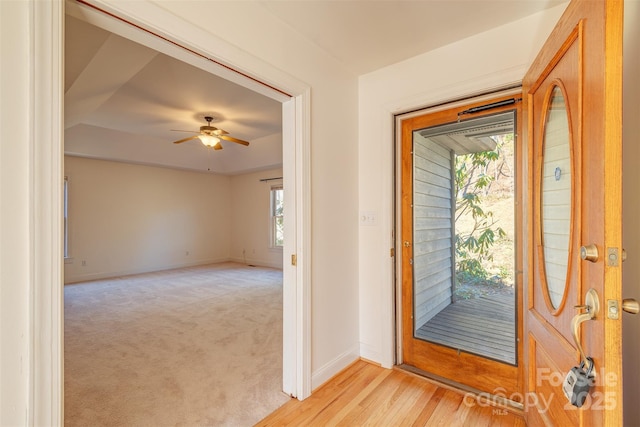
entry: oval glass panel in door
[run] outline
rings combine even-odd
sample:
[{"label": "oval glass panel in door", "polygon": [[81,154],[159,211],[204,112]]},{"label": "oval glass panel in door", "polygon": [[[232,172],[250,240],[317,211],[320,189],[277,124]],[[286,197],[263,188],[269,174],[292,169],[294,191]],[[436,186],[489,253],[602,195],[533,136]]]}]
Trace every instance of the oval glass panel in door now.
[{"label": "oval glass panel in door", "polygon": [[541,225],[545,279],[549,301],[554,309],[558,309],[562,304],[566,289],[570,247],[570,237],[572,202],[572,168],[568,114],[562,89],[556,85],[550,93],[544,124],[542,169],[541,180]]}]

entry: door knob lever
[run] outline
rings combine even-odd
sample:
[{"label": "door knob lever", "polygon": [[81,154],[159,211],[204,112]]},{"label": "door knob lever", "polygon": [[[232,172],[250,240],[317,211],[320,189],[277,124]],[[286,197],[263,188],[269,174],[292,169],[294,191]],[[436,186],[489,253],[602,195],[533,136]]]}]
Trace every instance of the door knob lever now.
[{"label": "door knob lever", "polygon": [[622,310],[628,313],[633,314],[638,314],[640,311],[640,303],[634,299],[623,299],[622,304]]},{"label": "door knob lever", "polygon": [[576,346],[579,351],[581,358],[586,364],[591,364],[582,347],[579,336],[579,327],[583,322],[594,319],[600,311],[599,299],[597,293],[594,289],[590,289],[587,293],[585,299],[585,304],[576,306],[575,309],[586,310],[586,312],[578,314],[572,318],[571,327],[572,335]]}]

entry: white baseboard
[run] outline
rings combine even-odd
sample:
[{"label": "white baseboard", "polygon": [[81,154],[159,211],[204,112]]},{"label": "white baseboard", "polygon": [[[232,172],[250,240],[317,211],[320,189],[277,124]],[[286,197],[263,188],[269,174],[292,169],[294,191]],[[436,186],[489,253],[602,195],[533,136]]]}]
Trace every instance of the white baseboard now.
[{"label": "white baseboard", "polygon": [[126,270],[92,273],[77,275],[70,279],[65,278],[64,285],[69,284],[87,281],[105,279],[131,275],[147,273],[188,267],[233,261],[228,258],[222,258],[220,259],[213,259],[194,261],[186,263],[179,263],[167,265],[163,265],[162,267],[154,266]]},{"label": "white baseboard", "polygon": [[360,357],[369,361],[381,364],[382,366],[381,354],[379,348],[374,348],[373,346],[360,342]]},{"label": "white baseboard", "polygon": [[[87,281],[105,279],[138,274],[182,268],[191,267],[216,263],[229,262],[233,262],[241,264],[245,264],[245,260],[234,258],[221,258],[219,259],[213,259],[194,261],[186,263],[179,263],[168,265],[163,265],[161,268],[155,267],[140,268],[118,271],[92,273],[77,275],[70,279],[65,278],[64,285],[69,284]],[[283,268],[282,264],[257,260],[246,260],[246,264],[249,265],[279,269]]]},{"label": "white baseboard", "polygon": [[360,358],[359,349],[359,345],[355,345],[350,349],[339,355],[331,361],[318,369],[312,373],[311,388],[314,390],[329,380],[347,367]]},{"label": "white baseboard", "polygon": [[257,266],[264,267],[273,268],[282,270],[283,268],[282,263],[275,262],[256,259],[231,258],[230,258],[229,261],[236,262],[242,264]]}]

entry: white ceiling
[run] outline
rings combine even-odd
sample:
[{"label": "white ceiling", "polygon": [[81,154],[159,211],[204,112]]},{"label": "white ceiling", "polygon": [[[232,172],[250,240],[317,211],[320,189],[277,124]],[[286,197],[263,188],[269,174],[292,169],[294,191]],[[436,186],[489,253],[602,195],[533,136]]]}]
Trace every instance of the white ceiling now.
[{"label": "white ceiling", "polygon": [[358,75],[370,72],[505,24],[568,1],[563,0],[350,0],[265,0],[260,2],[270,11],[296,30],[325,50]]},{"label": "white ceiling", "polygon": [[[65,85],[65,153],[73,155],[212,172],[231,175],[282,166],[281,126],[281,103],[230,82],[205,71],[67,15],[66,26]],[[401,0],[397,1],[353,0],[305,0],[283,1],[258,1],[267,13],[271,13],[334,57],[356,75],[361,75],[565,2],[561,0]],[[215,116],[212,125],[226,130],[231,136],[252,142],[249,148],[223,141],[224,150],[215,151],[204,147],[197,139],[177,145],[171,142],[191,135],[173,130],[197,131],[205,115]]]}]

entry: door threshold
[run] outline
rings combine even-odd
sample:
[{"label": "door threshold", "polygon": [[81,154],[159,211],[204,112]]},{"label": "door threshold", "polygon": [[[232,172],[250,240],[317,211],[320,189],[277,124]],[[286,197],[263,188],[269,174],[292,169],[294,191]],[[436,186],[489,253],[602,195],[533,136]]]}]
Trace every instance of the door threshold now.
[{"label": "door threshold", "polygon": [[509,399],[505,396],[493,394],[479,390],[437,375],[427,372],[406,364],[394,365],[394,369],[398,369],[423,378],[439,386],[466,396],[471,396],[479,405],[486,406],[491,406],[505,410],[520,416],[524,416],[524,407],[522,403]]}]

